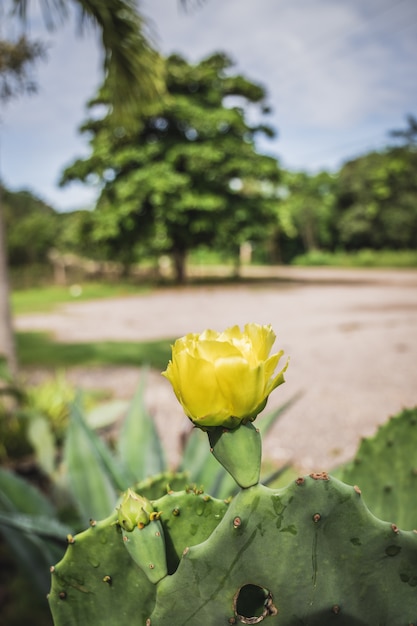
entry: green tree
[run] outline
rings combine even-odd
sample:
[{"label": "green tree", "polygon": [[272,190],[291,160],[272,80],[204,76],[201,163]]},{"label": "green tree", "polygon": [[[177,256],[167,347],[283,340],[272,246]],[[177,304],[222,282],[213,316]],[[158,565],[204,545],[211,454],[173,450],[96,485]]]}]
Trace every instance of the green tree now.
[{"label": "green tree", "polygon": [[[92,241],[128,265],[137,259],[138,250],[147,247],[148,252],[171,254],[179,283],[185,279],[185,262],[188,251],[203,244],[212,245],[217,241],[238,243],[241,236],[251,237],[272,218],[271,199],[263,190],[263,186],[275,184],[279,177],[277,162],[273,158],[257,153],[254,140],[258,132],[273,136],[272,128],[263,124],[248,124],[246,112],[248,107],[265,112],[265,90],[244,77],[231,72],[232,63],[226,55],[217,52],[193,66],[176,54],[166,60],[165,68],[167,95],[143,111],[138,110],[135,126],[114,125],[108,117],[86,121],[81,131],[91,133],[91,155],[86,159],[77,161],[64,171],[62,184],[75,180],[99,182],[102,190],[92,220]],[[90,105],[104,102],[102,95]]]},{"label": "green tree", "polygon": [[417,245],[417,205],[415,200],[417,192],[417,149],[412,145],[389,148],[380,152],[373,152],[345,164],[339,172],[337,189],[338,235],[341,245],[350,251],[362,248],[387,249],[414,249]]},{"label": "green tree", "polygon": [[270,248],[272,259],[276,262],[289,262],[295,255],[324,248],[332,248],[334,244],[334,214],[335,192],[335,177],[324,171],[317,174],[309,174],[305,172],[297,172],[285,171],[283,175],[279,191],[280,201],[276,206],[276,219],[270,234]]},{"label": "green tree", "polygon": [[9,265],[15,267],[35,263],[41,263],[47,261],[49,250],[55,245],[59,232],[59,215],[49,206],[28,191],[11,192],[3,187],[1,191],[3,200],[3,211],[6,227]]},{"label": "green tree", "polygon": [[[144,103],[149,102],[163,91],[163,85],[160,59],[151,42],[143,17],[132,0],[62,0],[51,2],[44,0],[41,4],[47,25],[51,28],[71,15],[71,6],[77,11],[82,22],[89,21],[98,27],[101,33],[102,45],[104,51],[103,68],[107,80],[109,101],[115,118],[123,119],[129,116],[132,109],[136,110],[138,101]],[[33,91],[34,83],[27,71],[44,50],[41,44],[30,42],[23,36],[14,44],[8,41],[0,41],[0,100],[4,101],[25,91]],[[7,266],[5,225],[3,220],[0,201],[0,352],[5,355],[12,373],[17,371],[17,361],[11,322],[9,284]],[[26,0],[0,0],[3,18],[8,13],[20,17],[23,23],[27,18],[30,3]]]}]

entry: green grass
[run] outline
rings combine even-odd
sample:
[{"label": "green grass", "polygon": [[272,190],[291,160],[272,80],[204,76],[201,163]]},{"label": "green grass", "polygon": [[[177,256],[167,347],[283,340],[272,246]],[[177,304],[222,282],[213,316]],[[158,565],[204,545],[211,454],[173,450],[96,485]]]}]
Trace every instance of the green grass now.
[{"label": "green grass", "polygon": [[19,290],[12,291],[12,310],[14,315],[35,312],[45,312],[53,310],[57,305],[78,301],[82,301],[103,298],[109,298],[143,293],[150,289],[127,283],[116,284],[108,283],[84,283],[84,284],[68,286],[56,286],[54,285],[29,289]]},{"label": "green grass", "polygon": [[365,268],[369,267],[376,268],[417,268],[417,251],[413,250],[379,250],[363,249],[356,252],[331,252],[318,250],[298,256],[292,261],[292,265],[305,266],[355,267],[360,268]]},{"label": "green grass", "polygon": [[19,332],[16,336],[19,363],[23,366],[52,368],[69,367],[82,365],[87,366],[120,366],[124,365],[133,366],[148,365],[154,369],[164,370],[171,356],[171,346],[174,341],[173,339],[166,339],[142,342],[114,342],[110,341],[81,343],[63,343],[55,341],[47,333],[35,332]]},{"label": "green grass", "polygon": [[229,265],[233,266],[234,262],[234,258],[229,255],[220,253],[219,251],[213,250],[204,246],[202,246],[194,250],[190,251],[188,262],[189,265]]}]

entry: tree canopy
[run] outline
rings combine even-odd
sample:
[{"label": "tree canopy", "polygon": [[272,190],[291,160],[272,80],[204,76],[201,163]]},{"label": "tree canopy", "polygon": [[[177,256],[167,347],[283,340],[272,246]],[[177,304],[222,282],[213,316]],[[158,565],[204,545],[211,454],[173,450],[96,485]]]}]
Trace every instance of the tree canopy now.
[{"label": "tree canopy", "polygon": [[398,147],[393,147],[380,152],[372,152],[345,164],[340,170],[337,185],[337,204],[336,208],[338,215],[337,226],[339,242],[348,250],[367,248],[415,249],[417,245],[417,149],[411,145]]},{"label": "tree canopy", "polygon": [[[178,55],[172,55],[165,61],[166,96],[156,101],[144,111],[138,108],[135,125],[115,125],[109,117],[87,120],[81,131],[91,134],[91,155],[86,159],[78,160],[65,170],[62,179],[63,184],[73,180],[98,183],[102,189],[95,212],[88,218],[90,235],[102,250],[128,264],[135,260],[142,246],[149,252],[172,254],[179,280],[184,279],[184,263],[187,252],[201,244],[211,245],[220,241],[229,246],[231,241],[236,247],[242,238],[256,238],[263,234],[266,224],[273,219],[274,187],[280,178],[276,159],[258,153],[254,142],[258,132],[273,137],[273,130],[263,123],[250,124],[247,120],[248,108],[255,109],[261,119],[267,110],[265,89],[244,77],[232,73],[230,59],[222,53],[216,53],[196,64],[190,64]],[[106,86],[90,107],[103,103]]]},{"label": "tree canopy", "polygon": [[28,191],[24,190],[13,192],[0,185],[0,191],[3,205],[2,209],[6,227],[8,258],[10,265],[14,267],[34,263],[41,263],[47,261],[49,251],[56,243],[60,226],[58,214],[48,205]]},{"label": "tree canopy", "polygon": [[270,235],[270,246],[272,258],[278,262],[287,262],[298,253],[305,251],[309,252],[319,249],[333,246],[334,208],[336,185],[335,176],[324,171],[313,175],[303,171],[284,171],[280,185],[279,192],[280,201],[276,206],[276,220]]}]

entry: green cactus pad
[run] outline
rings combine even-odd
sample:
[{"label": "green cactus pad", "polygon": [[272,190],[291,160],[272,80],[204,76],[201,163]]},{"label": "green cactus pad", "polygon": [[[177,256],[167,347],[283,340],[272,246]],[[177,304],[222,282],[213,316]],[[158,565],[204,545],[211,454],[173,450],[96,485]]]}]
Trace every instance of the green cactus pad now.
[{"label": "green cactus pad", "polygon": [[164,538],[161,522],[155,519],[141,529],[137,527],[131,532],[122,530],[123,542],[125,547],[132,558],[145,574],[152,583],[156,583],[167,575],[167,569],[166,554]]},{"label": "green cactus pad", "polygon": [[372,515],[364,503],[359,489],[345,484],[323,473],[299,479],[284,489],[272,490],[260,485],[243,490],[232,501],[223,519],[207,540],[185,550],[177,570],[158,584],[155,607],[146,624],[153,626],[216,626],[239,623],[254,624],[266,620],[267,624],[286,626],[325,626],[329,624],[356,626],[406,626],[417,623],[417,533],[399,531],[396,526],[379,520]]},{"label": "green cactus pad", "polygon": [[[155,543],[155,530],[162,525],[161,540],[165,537],[167,566],[170,573],[174,572],[186,547],[206,540],[222,519],[228,507],[224,501],[217,500],[195,489],[170,493],[152,502],[154,510],[161,513],[160,519],[151,522],[141,530],[137,529],[127,534],[130,538],[136,533],[139,541],[134,545],[135,559],[129,552],[123,539],[123,532],[117,522],[118,516],[117,512],[103,521],[93,522],[89,529],[71,538],[64,558],[52,570],[52,581],[49,602],[55,626],[79,626],[83,624],[113,626],[128,626],[144,624],[153,607],[156,591],[156,581],[166,574],[165,555],[162,560],[158,546],[156,560],[153,552],[149,558],[146,546],[141,556],[137,557],[141,542],[151,542],[151,552]],[[141,493],[146,490],[146,481],[140,484]],[[158,567],[148,568],[150,562],[157,563]],[[153,536],[147,537],[148,531]]]},{"label": "green cactus pad", "polygon": [[229,505],[225,502],[214,498],[195,489],[181,492],[173,492],[153,502],[154,509],[161,512],[160,520],[163,526],[167,553],[168,573],[173,573],[178,566],[183,552],[186,547],[200,543],[206,540],[218,525],[226,512]]},{"label": "green cactus pad", "polygon": [[375,436],[365,439],[361,443],[355,459],[344,467],[338,474],[342,481],[352,484],[357,484],[361,489],[367,504],[373,514],[380,518],[394,523],[401,528],[409,530],[417,529],[417,408],[404,410],[381,426]]},{"label": "green cactus pad", "polygon": [[262,453],[260,432],[250,423],[243,424],[232,430],[219,427],[212,428],[207,431],[212,452],[214,456],[231,475],[240,487],[245,488],[251,487],[259,482],[261,462],[261,453]]},{"label": "green cactus pad", "polygon": [[148,477],[134,485],[133,487],[136,492],[141,494],[150,500],[155,500],[165,495],[169,491],[180,491],[186,488],[190,480],[188,474],[185,472],[181,472],[167,471]]},{"label": "green cactus pad", "polygon": [[55,625],[78,626],[82,624],[102,624],[108,626],[118,626],[144,623],[147,616],[152,609],[155,597],[155,587],[136,564],[123,545],[121,530],[116,523],[117,514],[99,522],[93,522],[89,529],[69,539],[69,544],[64,558],[51,570],[52,580],[51,590],[48,598]]}]

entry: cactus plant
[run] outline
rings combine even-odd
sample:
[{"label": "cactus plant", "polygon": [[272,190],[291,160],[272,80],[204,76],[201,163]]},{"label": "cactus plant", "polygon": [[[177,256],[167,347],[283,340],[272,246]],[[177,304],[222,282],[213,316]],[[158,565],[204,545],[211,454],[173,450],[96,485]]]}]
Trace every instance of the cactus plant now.
[{"label": "cactus plant", "polygon": [[[49,601],[55,624],[59,625],[100,624],[144,624],[154,605],[159,573],[154,579],[149,573],[160,569],[160,565],[149,561],[142,570],[123,540],[123,530],[118,521],[119,514],[115,512],[105,520],[98,522],[92,521],[89,529],[69,539],[68,549],[62,561],[52,568],[52,585]],[[167,569],[166,573],[172,574],[177,568],[181,555],[186,547],[204,541],[219,523],[228,507],[224,501],[214,499],[194,489],[178,492],[169,491],[166,495],[152,502],[153,509],[160,514],[164,545]],[[134,529],[138,537],[135,547],[141,556],[141,541],[144,547],[142,552],[147,554],[146,546],[155,539],[151,521],[147,527],[153,532],[141,535],[144,530]]]},{"label": "cactus plant", "polygon": [[339,470],[338,475],[343,481],[352,484],[360,484],[363,493],[367,503],[372,512],[380,518],[394,522],[401,528],[410,530],[417,527],[417,408],[405,409],[382,425],[374,436],[362,440],[354,460]]},{"label": "cactus plant", "polygon": [[[55,567],[51,568],[52,576],[52,588],[49,600],[55,624],[118,624],[144,623],[153,605],[156,588],[137,565],[123,545],[121,535],[116,526],[117,513],[108,518],[98,522],[92,521],[89,529],[73,537],[69,536],[69,544],[64,559]],[[140,598],[140,602],[134,602],[135,597]]]},{"label": "cactus plant", "polygon": [[359,490],[322,474],[299,479],[284,489],[275,491],[260,485],[242,491],[235,497],[222,521],[207,541],[186,551],[176,572],[158,585],[155,607],[150,619],[151,626],[165,626],[169,624],[214,625],[240,622],[257,623],[268,617],[271,624],[290,626],[301,624],[385,624],[390,626],[417,623],[417,535],[412,532],[402,532],[389,523],[377,520],[365,506]]},{"label": "cactus plant", "polygon": [[[141,494],[152,500],[160,498],[166,491],[167,483],[173,491],[183,491],[190,482],[204,487],[211,495],[222,499],[227,498],[239,489],[233,479],[210,453],[206,434],[195,428],[181,441],[183,453],[178,466],[168,471],[154,422],[144,403],[144,377],[116,441],[111,448],[92,428],[92,423],[108,423],[109,415],[114,417],[114,407],[101,407],[105,415],[87,416],[78,400],[70,409],[70,431],[65,443],[62,463],[54,476],[54,482],[48,494],[32,499],[33,490],[27,481],[20,480],[10,471],[0,471],[0,525],[1,539],[5,541],[14,561],[19,562],[21,572],[25,573],[26,585],[38,593],[40,605],[44,608],[46,616],[50,619],[46,595],[50,588],[49,566],[63,558],[66,547],[66,535],[78,533],[86,527],[90,517],[100,520],[106,518],[116,505],[121,491],[133,484]],[[265,415],[259,423],[260,432],[266,433],[281,414],[297,399],[295,395],[292,400]],[[14,592],[8,596],[11,604],[16,604],[17,588],[14,582],[18,578],[7,570],[8,583]],[[284,467],[260,479],[266,484],[282,472]],[[58,460],[63,455],[56,454]]]},{"label": "cactus plant", "polygon": [[[153,500],[144,484],[126,492],[112,516],[70,539],[66,555],[53,569],[49,601],[56,626],[77,626],[81,623],[126,626],[217,626],[240,623],[253,625],[268,619],[271,626],[328,626],[408,626],[417,624],[417,530],[401,531],[395,523],[378,519],[368,510],[358,486],[351,486],[322,472],[299,478],[283,489],[271,489],[259,483],[262,436],[252,423],[285,370],[274,378],[272,371],[282,353],[268,357],[273,341],[271,328],[247,325],[243,334],[236,326],[222,334],[207,331],[201,335],[188,335],[178,343],[167,371],[175,392],[190,419],[207,433],[211,452],[241,488],[230,501],[217,500],[196,488],[168,493]],[[217,390],[211,391],[203,372],[210,372]],[[243,408],[238,420],[233,407],[250,407]],[[249,389],[242,390],[242,371]]]},{"label": "cactus plant", "polygon": [[54,568],[51,593],[49,599],[56,626],[75,626],[80,623],[127,625],[131,623],[155,626],[254,624],[268,618],[270,625],[294,626],[301,624],[323,626],[330,624],[405,626],[417,623],[417,533],[400,531],[395,525],[375,518],[366,507],[358,487],[349,486],[325,474],[314,474],[299,479],[283,489],[276,490],[260,485],[241,490],[229,505],[195,492],[171,493],[153,502],[153,508],[162,514],[169,573],[154,585],[124,549],[114,515],[73,539],[62,562]]}]

